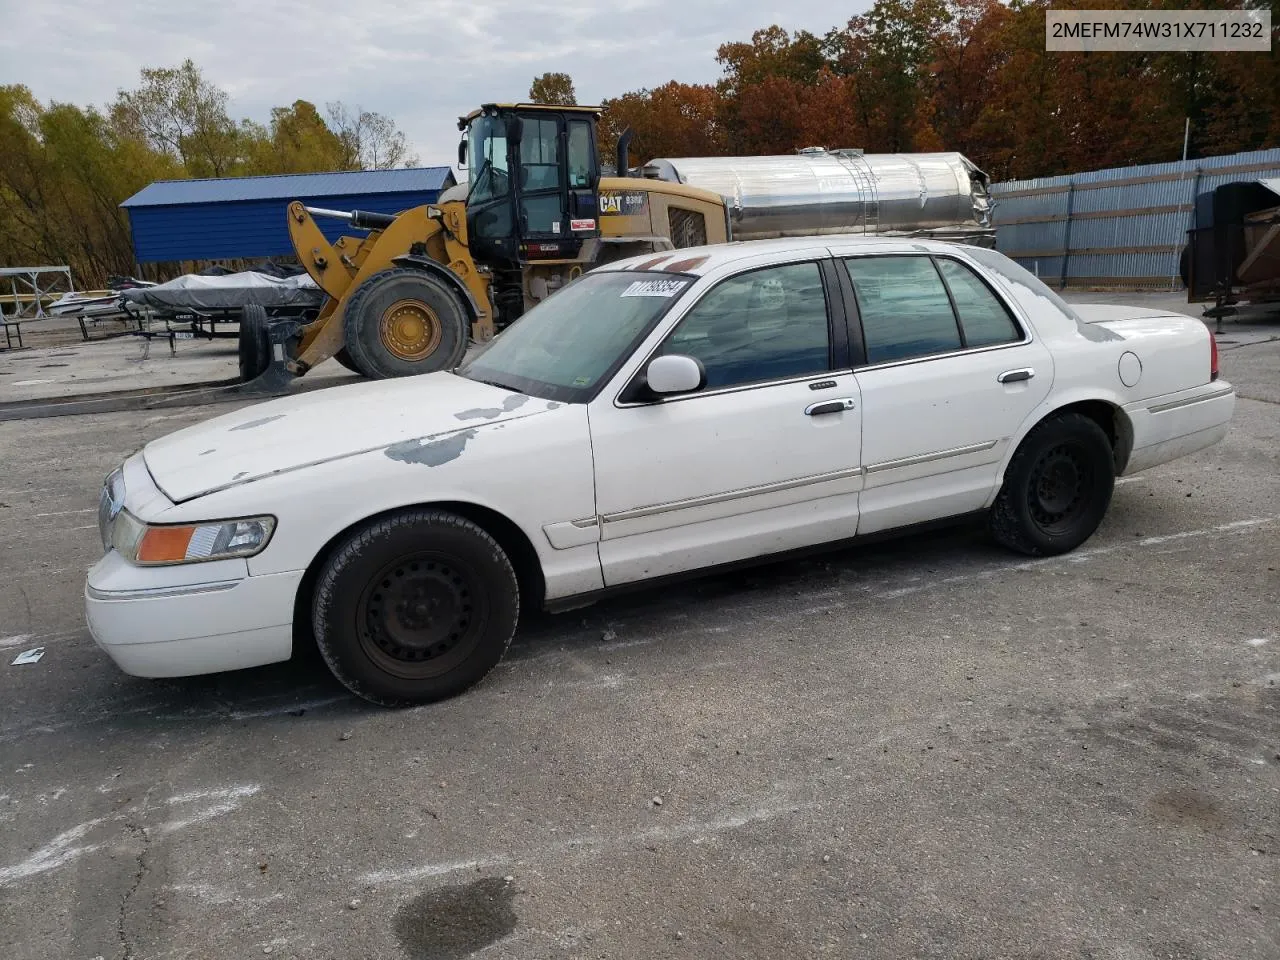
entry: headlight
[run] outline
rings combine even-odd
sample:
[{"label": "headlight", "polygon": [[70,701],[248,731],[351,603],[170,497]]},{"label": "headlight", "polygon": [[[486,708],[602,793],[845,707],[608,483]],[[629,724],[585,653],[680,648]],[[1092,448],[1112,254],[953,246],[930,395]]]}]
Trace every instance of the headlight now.
[{"label": "headlight", "polygon": [[112,530],[115,519],[123,507],[125,496],[125,487],[122,466],[111,473],[104,482],[98,508],[98,525],[104,549],[109,550],[112,545]]},{"label": "headlight", "polygon": [[168,565],[253,556],[265,548],[274,530],[275,518],[268,516],[185,525],[147,525],[125,510],[119,513],[112,528],[111,545],[131,562],[140,565]]}]

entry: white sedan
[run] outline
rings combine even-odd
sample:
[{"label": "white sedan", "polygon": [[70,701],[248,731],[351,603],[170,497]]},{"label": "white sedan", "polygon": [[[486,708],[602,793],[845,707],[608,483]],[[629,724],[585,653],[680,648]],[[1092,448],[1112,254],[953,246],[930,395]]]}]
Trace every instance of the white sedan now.
[{"label": "white sedan", "polygon": [[498,663],[511,641],[521,607],[571,608],[618,588],[983,511],[995,539],[1016,551],[1040,556],[1072,550],[1094,533],[1109,505],[1114,479],[1201,449],[1223,438],[1234,404],[1233,388],[1217,377],[1217,346],[1198,319],[1124,307],[1070,307],[1030,274],[997,252],[935,242],[827,237],[716,246],[630,259],[593,271],[533,309],[456,372],[346,386],[262,403],[155,440],[108,478],[99,505],[105,555],[87,574],[87,618],[94,637],[123,670],[142,677],[180,676],[249,667],[289,659],[295,642],[316,643],[338,679],[360,696],[385,705],[434,701],[471,687]]}]

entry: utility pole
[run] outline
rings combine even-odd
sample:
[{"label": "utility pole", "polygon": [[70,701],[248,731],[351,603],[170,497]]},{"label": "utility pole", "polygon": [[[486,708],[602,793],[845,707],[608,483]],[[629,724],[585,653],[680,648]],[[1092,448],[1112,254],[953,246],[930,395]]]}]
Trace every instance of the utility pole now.
[{"label": "utility pole", "polygon": [[1184,133],[1184,142],[1182,154],[1182,161],[1187,161],[1189,139],[1190,119],[1188,115],[1185,122]]}]

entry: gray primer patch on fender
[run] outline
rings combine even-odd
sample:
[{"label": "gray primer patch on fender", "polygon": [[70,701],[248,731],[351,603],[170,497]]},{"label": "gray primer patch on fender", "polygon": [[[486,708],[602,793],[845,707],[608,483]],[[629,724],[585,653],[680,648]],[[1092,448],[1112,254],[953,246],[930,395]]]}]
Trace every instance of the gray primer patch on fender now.
[{"label": "gray primer patch on fender", "polygon": [[387,447],[384,454],[389,458],[404,463],[432,466],[438,466],[460,457],[468,441],[477,434],[477,430],[473,428],[460,431],[443,439],[424,442],[417,440],[404,441]]},{"label": "gray primer patch on fender", "polygon": [[285,414],[280,414],[247,422],[230,428],[231,431],[235,431],[253,429],[274,421],[284,418]]},{"label": "gray primer patch on fender", "polygon": [[455,414],[455,418],[460,420],[479,419],[492,419],[504,413],[513,411],[528,401],[529,397],[523,394],[513,393],[506,398],[501,407],[472,408]]},{"label": "gray primer patch on fender", "polygon": [[562,406],[562,404],[558,402],[550,401],[547,405],[547,410],[553,410],[558,408]]}]

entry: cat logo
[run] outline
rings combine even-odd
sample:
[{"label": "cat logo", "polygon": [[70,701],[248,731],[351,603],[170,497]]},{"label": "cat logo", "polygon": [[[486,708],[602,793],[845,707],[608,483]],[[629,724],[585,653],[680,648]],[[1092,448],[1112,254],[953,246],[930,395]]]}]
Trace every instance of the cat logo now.
[{"label": "cat logo", "polygon": [[606,191],[599,194],[599,211],[601,216],[634,216],[648,214],[648,194],[643,192]]}]

